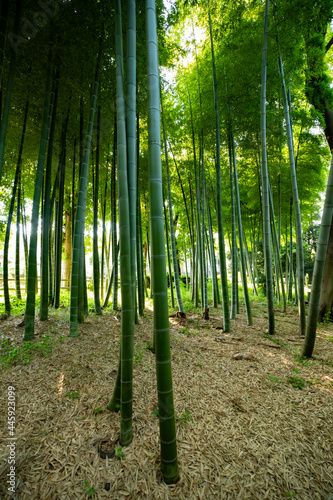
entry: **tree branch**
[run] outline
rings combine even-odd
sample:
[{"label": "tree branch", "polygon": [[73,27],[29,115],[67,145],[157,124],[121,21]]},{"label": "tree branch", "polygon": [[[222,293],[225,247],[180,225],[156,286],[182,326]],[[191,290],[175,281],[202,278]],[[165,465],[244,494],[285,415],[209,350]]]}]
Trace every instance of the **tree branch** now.
[{"label": "tree branch", "polygon": [[326,45],[325,49],[325,53],[327,53],[329,49],[330,49],[333,44],[333,36]]}]

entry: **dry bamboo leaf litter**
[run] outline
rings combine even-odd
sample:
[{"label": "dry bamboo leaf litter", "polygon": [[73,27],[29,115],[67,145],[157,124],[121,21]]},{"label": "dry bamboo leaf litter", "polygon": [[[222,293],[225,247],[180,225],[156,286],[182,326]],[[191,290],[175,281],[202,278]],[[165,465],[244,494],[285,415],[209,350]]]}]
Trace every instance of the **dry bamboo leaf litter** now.
[{"label": "dry bamboo leaf litter", "polygon": [[[297,334],[296,317],[277,316],[282,327],[275,337],[285,345],[278,345],[264,337],[267,320],[257,317],[253,328],[247,328],[244,311],[232,323],[232,334],[221,334],[214,326],[222,321],[216,316],[205,322],[193,313],[185,320],[170,318],[170,331],[179,462],[181,478],[177,485],[167,486],[161,481],[159,470],[159,437],[158,419],[153,413],[157,399],[154,354],[144,349],[152,336],[151,315],[135,327],[135,344],[139,353],[134,365],[133,443],[123,450],[124,459],[100,459],[94,442],[99,439],[117,440],[119,432],[119,415],[109,413],[105,408],[112,393],[118,358],[120,322],[114,315],[104,314],[102,318],[93,316],[80,329],[80,337],[55,346],[49,358],[34,357],[29,365],[12,367],[2,374],[1,403],[5,408],[7,385],[15,385],[17,394],[17,451],[16,490],[18,499],[86,499],[88,488],[92,487],[97,491],[92,498],[135,499],[234,499],[257,498],[280,499],[295,494],[297,499],[329,499],[333,489],[332,429],[333,373],[332,362],[333,343],[319,333],[315,354],[321,361],[300,364],[295,359],[297,345],[301,346]],[[0,497],[6,498],[7,449],[2,443],[0,454]],[[6,324],[6,335],[19,338],[22,333],[11,317]],[[45,326],[37,322],[38,336],[57,324],[53,316]],[[303,389],[296,388],[287,380],[295,376],[306,381]],[[243,359],[233,360],[233,354],[242,353]],[[0,417],[5,427],[5,413]]]}]

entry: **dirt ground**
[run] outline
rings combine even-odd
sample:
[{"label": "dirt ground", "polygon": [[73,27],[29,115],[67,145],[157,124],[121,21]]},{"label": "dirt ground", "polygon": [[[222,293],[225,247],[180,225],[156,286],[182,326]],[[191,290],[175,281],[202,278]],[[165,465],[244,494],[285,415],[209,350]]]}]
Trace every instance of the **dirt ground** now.
[{"label": "dirt ground", "polygon": [[[301,362],[298,357],[302,343],[298,333],[297,308],[289,307],[286,315],[276,310],[276,336],[271,339],[267,338],[267,312],[264,304],[253,303],[253,326],[247,326],[244,309],[232,323],[232,333],[223,333],[220,311],[211,310],[211,320],[203,321],[198,313],[188,313],[185,320],[170,316],[170,330],[180,481],[170,487],[161,481],[158,418],[155,413],[157,399],[154,354],[145,348],[152,339],[152,310],[146,309],[146,315],[135,328],[133,443],[122,451],[123,457],[101,458],[97,450],[100,439],[115,441],[119,434],[119,414],[109,413],[106,406],[112,394],[117,366],[120,330],[120,314],[105,313],[101,316],[90,315],[80,327],[79,338],[68,338],[68,310],[52,312],[48,321],[43,323],[36,320],[36,335],[37,343],[47,333],[57,340],[63,335],[62,343],[56,343],[48,357],[36,351],[28,365],[18,364],[1,371],[1,427],[4,431],[0,452],[0,498],[56,500],[87,499],[233,499],[333,499],[333,326],[329,325],[319,328],[313,361]],[[14,387],[16,400],[15,444],[16,492],[11,497],[8,491],[9,458],[7,412],[8,386]],[[21,317],[14,317],[0,322],[0,336],[20,345],[22,336]]]}]

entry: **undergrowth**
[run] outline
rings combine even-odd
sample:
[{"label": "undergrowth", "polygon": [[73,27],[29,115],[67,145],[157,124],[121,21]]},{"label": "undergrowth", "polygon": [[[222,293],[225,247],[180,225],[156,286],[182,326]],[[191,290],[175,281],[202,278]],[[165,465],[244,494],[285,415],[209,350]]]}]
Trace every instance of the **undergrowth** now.
[{"label": "undergrowth", "polygon": [[52,352],[54,345],[62,343],[64,340],[65,336],[56,337],[49,335],[43,335],[41,339],[38,340],[26,341],[21,345],[13,345],[8,338],[3,340],[0,345],[0,366],[6,369],[7,368],[19,364],[26,365],[30,363],[35,354],[48,358]]}]

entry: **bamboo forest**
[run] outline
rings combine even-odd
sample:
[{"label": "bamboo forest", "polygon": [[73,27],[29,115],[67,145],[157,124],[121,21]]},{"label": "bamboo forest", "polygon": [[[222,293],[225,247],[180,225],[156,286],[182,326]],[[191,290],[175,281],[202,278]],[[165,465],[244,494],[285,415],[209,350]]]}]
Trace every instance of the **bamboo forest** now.
[{"label": "bamboo forest", "polygon": [[0,351],[1,397],[0,498],[5,500],[138,499],[160,500],[269,499],[333,500],[333,0],[0,0]]}]

